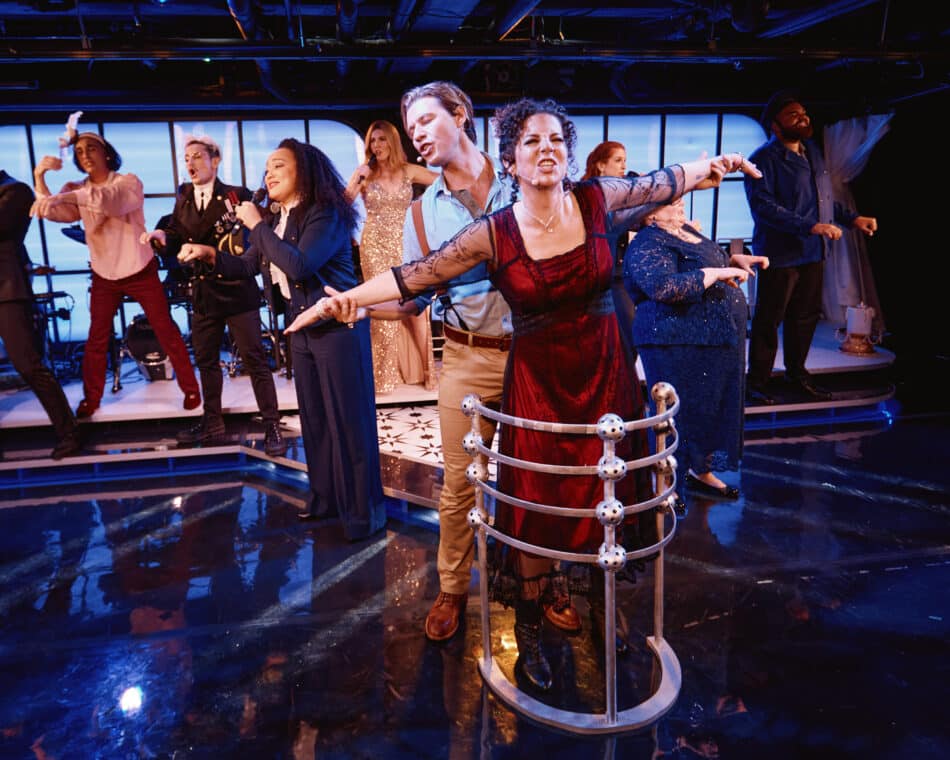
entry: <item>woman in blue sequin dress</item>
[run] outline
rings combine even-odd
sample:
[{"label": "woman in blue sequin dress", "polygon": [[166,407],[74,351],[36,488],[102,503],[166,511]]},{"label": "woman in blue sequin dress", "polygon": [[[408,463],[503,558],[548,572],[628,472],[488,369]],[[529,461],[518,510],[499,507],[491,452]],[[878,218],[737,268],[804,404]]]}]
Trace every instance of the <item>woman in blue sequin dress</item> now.
[{"label": "woman in blue sequin dress", "polygon": [[624,283],[637,307],[632,333],[643,364],[648,386],[663,380],[674,385],[682,403],[676,422],[680,442],[676,457],[692,491],[736,499],[740,492],[719,479],[714,470],[738,470],[743,441],[743,408],[748,304],[738,284],[754,273],[753,266],[768,267],[768,258],[743,254],[728,256],[719,246],[688,224],[682,198],[646,217],[645,225],[628,247],[624,268]]}]

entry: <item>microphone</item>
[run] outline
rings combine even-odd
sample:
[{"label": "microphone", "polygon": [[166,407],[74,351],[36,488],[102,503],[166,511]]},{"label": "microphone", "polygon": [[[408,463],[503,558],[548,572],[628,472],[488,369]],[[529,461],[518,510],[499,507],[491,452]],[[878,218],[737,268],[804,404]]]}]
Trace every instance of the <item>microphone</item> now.
[{"label": "microphone", "polygon": [[264,200],[266,198],[267,192],[264,188],[259,188],[253,192],[251,201],[257,205],[260,205]]},{"label": "microphone", "polygon": [[[374,153],[367,161],[367,165],[371,171],[375,169],[378,159]],[[360,175],[358,181],[358,185],[362,184],[366,178],[364,175]]]}]

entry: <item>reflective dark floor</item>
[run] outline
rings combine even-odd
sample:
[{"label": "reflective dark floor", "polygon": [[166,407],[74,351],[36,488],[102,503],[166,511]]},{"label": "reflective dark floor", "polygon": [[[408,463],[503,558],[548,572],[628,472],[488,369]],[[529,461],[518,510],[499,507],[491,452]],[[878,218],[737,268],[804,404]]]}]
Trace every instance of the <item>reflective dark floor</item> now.
[{"label": "reflective dark floor", "polygon": [[[714,501],[685,493],[690,508],[666,554],[665,634],[683,666],[683,689],[672,711],[650,730],[614,738],[575,738],[526,722],[484,689],[476,665],[481,646],[475,582],[463,634],[444,646],[427,643],[421,624],[438,587],[435,569],[436,530],[432,510],[391,499],[387,531],[359,543],[347,543],[337,522],[298,523],[299,486],[248,465],[190,474],[153,461],[126,478],[75,477],[69,484],[7,480],[0,497],[0,756],[6,758],[625,758],[950,758],[950,496],[950,432],[947,411],[903,413],[895,402],[893,417],[874,422],[756,431],[747,443],[737,502]],[[583,633],[571,638],[546,629],[543,643],[557,675],[548,702],[577,709],[602,709],[602,660],[585,614]],[[621,710],[650,694],[652,666],[643,638],[652,633],[652,566],[636,584],[619,585],[619,606],[630,622],[632,651],[619,659]],[[493,608],[495,653],[510,675],[515,657],[510,612]],[[384,467],[402,490],[432,490],[433,473],[424,467],[386,461]]]}]

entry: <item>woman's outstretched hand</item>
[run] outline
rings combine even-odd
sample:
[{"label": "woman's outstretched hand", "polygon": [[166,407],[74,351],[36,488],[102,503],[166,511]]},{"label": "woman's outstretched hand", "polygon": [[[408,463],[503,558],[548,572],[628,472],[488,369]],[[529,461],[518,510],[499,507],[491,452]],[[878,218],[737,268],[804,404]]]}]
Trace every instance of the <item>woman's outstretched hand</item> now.
[{"label": "woman's outstretched hand", "polygon": [[737,253],[730,256],[730,264],[746,271],[752,276],[756,276],[753,267],[757,265],[762,269],[767,269],[769,265],[769,261],[768,257]]},{"label": "woman's outstretched hand", "polygon": [[717,187],[721,184],[723,177],[728,174],[736,172],[741,172],[753,178],[761,178],[762,174],[757,167],[740,153],[725,153],[710,159],[709,176],[698,183],[694,189],[701,190]]},{"label": "woman's outstretched hand", "polygon": [[291,333],[322,320],[332,318],[351,327],[358,321],[368,316],[368,309],[358,306],[356,299],[329,286],[325,286],[325,291],[328,295],[298,315],[291,324],[283,331]]}]

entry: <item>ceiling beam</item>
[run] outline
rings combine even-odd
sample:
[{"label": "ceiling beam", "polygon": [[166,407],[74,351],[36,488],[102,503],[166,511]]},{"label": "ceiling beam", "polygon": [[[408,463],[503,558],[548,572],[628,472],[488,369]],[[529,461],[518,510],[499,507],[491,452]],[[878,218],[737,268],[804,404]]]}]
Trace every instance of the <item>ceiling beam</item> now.
[{"label": "ceiling beam", "polygon": [[785,18],[773,24],[766,24],[765,28],[756,35],[760,38],[769,39],[787,35],[797,34],[832,19],[853,13],[870,5],[880,4],[880,0],[837,0],[837,2],[825,3],[813,10],[798,14],[790,14]]},{"label": "ceiling beam", "polygon": [[531,13],[540,4],[540,0],[515,0],[505,14],[498,22],[496,30],[496,37],[498,41],[504,40],[517,26],[523,19]]},{"label": "ceiling beam", "polygon": [[482,45],[361,43],[344,44],[331,39],[308,44],[305,48],[296,44],[205,40],[183,40],[179,43],[153,47],[80,49],[71,45],[26,45],[8,38],[0,52],[0,64],[130,61],[233,61],[267,59],[274,61],[363,61],[421,59],[453,61],[460,60],[555,61],[629,62],[698,64],[705,63],[733,65],[737,62],[816,62],[829,61],[876,62],[929,60],[950,61],[950,48],[938,51],[861,49],[749,48],[735,49],[696,47],[663,48],[609,47],[587,43],[543,45],[532,42],[511,42]]}]

